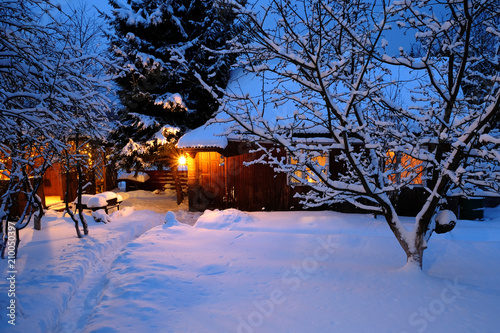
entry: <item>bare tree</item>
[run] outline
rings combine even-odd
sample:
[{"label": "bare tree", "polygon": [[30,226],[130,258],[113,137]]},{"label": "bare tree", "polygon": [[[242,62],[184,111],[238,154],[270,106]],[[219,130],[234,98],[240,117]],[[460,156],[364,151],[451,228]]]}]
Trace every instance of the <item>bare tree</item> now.
[{"label": "bare tree", "polygon": [[[80,1],[65,13],[61,22],[62,32],[62,39],[67,47],[68,55],[81,60],[78,64],[80,70],[90,78],[88,89],[94,93],[95,104],[83,99],[72,99],[69,112],[75,120],[72,127],[59,135],[69,144],[59,158],[64,161],[64,171],[67,178],[66,184],[69,185],[72,170],[76,171],[78,185],[77,190],[76,206],[78,211],[78,215],[73,214],[69,202],[75,198],[70,198],[69,188],[67,186],[65,197],[66,211],[74,222],[78,237],[82,237],[78,227],[79,221],[82,225],[85,236],[89,233],[87,222],[83,213],[82,196],[87,179],[88,169],[88,158],[85,154],[84,147],[89,141],[102,142],[107,135],[107,120],[105,112],[109,110],[109,101],[107,97],[109,88],[110,74],[112,67],[107,53],[106,40],[103,29],[104,21],[95,16],[96,12],[88,3]],[[84,87],[75,86],[74,90],[78,91]]]},{"label": "bare tree", "polygon": [[[265,78],[261,96],[250,96],[243,86],[241,91],[226,91],[221,112],[227,112],[236,123],[239,132],[275,145],[261,145],[260,150],[265,153],[265,161],[279,171],[288,173],[295,184],[308,186],[311,190],[302,194],[302,203],[308,206],[328,205],[337,202],[347,202],[358,208],[384,217],[407,256],[407,262],[421,268],[427,242],[435,228],[435,218],[447,195],[454,191],[466,196],[473,196],[479,191],[498,192],[500,133],[493,125],[500,115],[499,74],[476,71],[473,65],[482,62],[498,64],[497,51],[481,55],[470,52],[476,46],[472,30],[482,25],[498,51],[500,32],[494,23],[500,9],[497,1],[445,1],[433,5],[428,1],[394,1],[391,5],[385,1],[271,0],[268,6],[251,11],[229,0],[234,9],[249,26],[249,42],[234,42],[233,51],[242,54],[240,64],[252,75]],[[427,199],[409,230],[402,224],[392,199],[404,189],[418,184],[424,187]],[[408,29],[407,34],[420,40],[425,54],[420,58],[411,58],[402,47],[396,57],[385,51],[390,44],[384,35],[391,29]],[[338,162],[346,166],[342,172],[330,171],[320,157],[335,150]],[[480,84],[488,93],[479,101],[463,93],[462,86]],[[273,151],[286,148],[288,159],[277,158]],[[437,48],[443,51],[438,57],[432,52]],[[290,112],[281,112],[286,107]]]},{"label": "bare tree", "polygon": [[[0,155],[3,173],[5,177],[0,206],[0,231],[2,240],[0,247],[3,254],[6,243],[9,222],[15,222],[17,238],[20,230],[26,227],[36,214],[40,218],[41,203],[36,194],[41,184],[45,171],[68,146],[68,139],[78,130],[92,133],[104,123],[104,111],[107,107],[105,70],[110,62],[106,58],[92,51],[85,50],[71,34],[71,28],[63,22],[64,16],[59,7],[52,4],[51,0],[29,0],[0,2],[0,137]],[[21,212],[16,214],[12,209],[16,202],[20,204]]]}]

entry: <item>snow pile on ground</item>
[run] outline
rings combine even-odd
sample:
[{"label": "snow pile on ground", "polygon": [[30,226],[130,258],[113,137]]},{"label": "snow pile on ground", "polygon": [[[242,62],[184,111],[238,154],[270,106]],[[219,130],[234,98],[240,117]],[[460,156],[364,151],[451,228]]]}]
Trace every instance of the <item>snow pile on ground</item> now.
[{"label": "snow pile on ground", "polygon": [[[460,221],[463,231],[446,235],[435,235],[427,252],[424,273],[401,268],[406,258],[383,221],[366,215],[348,215],[329,212],[273,212],[244,213],[231,211],[207,211],[198,221],[195,228],[183,225],[162,230],[154,228],[127,246],[127,250],[117,258],[108,276],[109,284],[84,331],[118,332],[143,329],[166,332],[441,332],[495,332],[500,322],[496,313],[500,310],[500,268],[495,264],[500,256],[500,219],[489,222]],[[248,215],[254,222],[242,223],[237,219]],[[487,240],[476,242],[481,234],[490,236]],[[204,229],[199,222],[209,221]],[[476,236],[467,238],[467,232]],[[234,230],[239,226],[247,230]]]},{"label": "snow pile on ground", "polygon": [[[19,310],[16,327],[10,327],[5,318],[0,324],[0,331],[25,332],[218,332],[316,332],[496,332],[500,326],[500,265],[500,209],[486,209],[484,222],[459,220],[453,232],[433,236],[426,251],[423,272],[403,268],[405,255],[384,221],[367,215],[326,212],[273,212],[205,211],[194,228],[181,222],[192,213],[179,211],[156,214],[151,211],[114,212],[110,224],[90,223],[91,235],[79,241],[74,235],[74,228],[66,218],[44,217],[44,231],[26,234],[21,245],[16,288]],[[0,307],[6,309],[8,300],[6,291],[0,298]],[[1,289],[7,290],[7,280],[2,278]],[[4,272],[8,263],[0,260]],[[127,215],[118,218],[114,214]]]},{"label": "snow pile on ground", "polygon": [[216,210],[212,211],[208,210],[199,218],[194,226],[198,228],[221,230],[231,230],[236,227],[247,226],[253,222],[254,220],[250,214],[240,211],[236,209],[228,209],[222,211]]},{"label": "snow pile on ground", "polygon": [[179,220],[178,222],[175,215],[172,211],[168,211],[165,216],[165,222],[163,226],[164,229],[174,226],[176,226],[180,225]]},{"label": "snow pile on ground", "polygon": [[96,211],[94,211],[92,212],[92,216],[96,222],[100,222],[107,223],[111,221],[111,220],[110,216],[106,213],[104,209],[100,209]]}]

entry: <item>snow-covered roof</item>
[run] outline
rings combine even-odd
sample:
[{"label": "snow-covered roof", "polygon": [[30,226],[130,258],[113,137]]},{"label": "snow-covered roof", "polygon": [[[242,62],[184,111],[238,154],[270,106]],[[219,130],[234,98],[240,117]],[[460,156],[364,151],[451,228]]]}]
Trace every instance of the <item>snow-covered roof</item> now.
[{"label": "snow-covered roof", "polygon": [[228,144],[228,138],[220,134],[225,132],[229,126],[228,124],[212,123],[207,123],[206,125],[202,126],[191,131],[186,134],[180,138],[177,144],[177,148],[220,148],[224,149]]}]

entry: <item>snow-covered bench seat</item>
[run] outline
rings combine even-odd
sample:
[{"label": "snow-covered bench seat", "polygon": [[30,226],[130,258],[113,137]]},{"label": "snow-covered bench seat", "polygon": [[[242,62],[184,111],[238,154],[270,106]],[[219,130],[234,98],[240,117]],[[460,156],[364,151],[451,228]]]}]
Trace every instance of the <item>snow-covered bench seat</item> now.
[{"label": "snow-covered bench seat", "polygon": [[[123,200],[120,195],[113,192],[105,192],[94,195],[83,194],[81,202],[81,208],[85,210],[86,209],[90,210],[95,211],[102,209],[108,214],[108,210],[112,208],[117,208],[119,211],[119,205]],[[75,208],[75,213],[79,206],[77,202],[78,197],[74,202]]]}]

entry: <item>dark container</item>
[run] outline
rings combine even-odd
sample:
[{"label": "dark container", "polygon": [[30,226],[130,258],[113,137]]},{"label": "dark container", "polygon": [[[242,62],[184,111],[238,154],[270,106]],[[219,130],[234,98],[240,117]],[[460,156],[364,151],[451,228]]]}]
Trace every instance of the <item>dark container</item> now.
[{"label": "dark container", "polygon": [[484,198],[460,198],[460,208],[459,219],[468,220],[484,220]]}]

